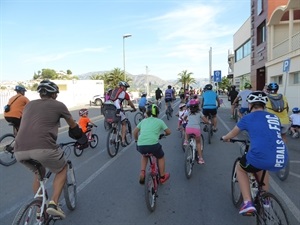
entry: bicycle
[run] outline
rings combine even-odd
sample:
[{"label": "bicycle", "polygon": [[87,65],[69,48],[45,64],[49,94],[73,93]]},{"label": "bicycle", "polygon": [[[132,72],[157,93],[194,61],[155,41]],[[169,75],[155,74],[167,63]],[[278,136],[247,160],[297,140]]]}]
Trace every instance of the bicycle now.
[{"label": "bicycle", "polygon": [[236,103],[234,107],[233,119],[234,119],[236,123],[239,121],[239,114],[238,113],[241,105],[237,103]]},{"label": "bicycle", "polygon": [[[122,139],[121,138],[121,126],[122,122],[121,121],[121,117],[115,115],[115,118],[112,119],[111,124],[112,126],[109,132],[108,131],[107,142],[107,151],[110,157],[112,157],[112,158],[116,156],[118,152],[120,143]],[[132,139],[132,129],[130,121],[126,118],[124,121],[126,124],[126,128],[125,141],[128,146],[131,143]],[[124,113],[129,111],[132,112],[134,111],[130,110],[123,110]]]},{"label": "bicycle", "polygon": [[[188,180],[189,179],[190,179],[192,175],[192,172],[194,164],[198,157],[198,154],[196,146],[195,134],[190,134],[188,138],[188,143],[190,143],[186,146],[185,153],[185,166],[184,164],[185,170],[185,174]],[[201,147],[203,153],[204,145],[204,138],[202,134],[201,135]]]},{"label": "bicycle", "polygon": [[13,126],[13,134],[11,133],[6,134],[1,137],[0,138],[0,164],[4,166],[9,166],[17,162],[13,152],[15,140],[15,134],[18,132],[12,123],[9,123],[10,126]]},{"label": "bicycle", "polygon": [[203,130],[205,132],[207,132],[208,142],[208,144],[211,144],[211,139],[212,137],[214,132],[213,131],[212,116],[209,112],[208,118],[209,124],[205,124]]},{"label": "bicycle", "polygon": [[[97,127],[97,126],[90,123],[89,123],[87,127],[88,131],[87,129],[86,135],[88,139],[88,145],[93,149],[97,147],[99,139],[98,135],[93,132],[93,127]],[[83,152],[84,149],[79,146],[81,145],[74,145],[74,149],[73,149],[75,156],[79,157],[80,156],[84,153]]]},{"label": "bicycle", "polygon": [[147,106],[153,104],[153,102],[149,100],[146,105],[144,110],[139,109],[141,110],[135,114],[134,119],[135,125],[136,125],[140,122],[145,118],[146,108]]},{"label": "bicycle", "polygon": [[[14,219],[12,225],[34,225],[45,225],[54,224],[57,220],[61,220],[60,216],[55,216],[49,215],[46,211],[46,207],[48,200],[48,196],[46,188],[46,184],[52,174],[49,170],[46,174],[47,175],[43,175],[43,171],[42,166],[38,161],[30,159],[25,162],[32,164],[36,169],[39,179],[40,186],[34,196],[33,200],[22,207],[18,212]],[[75,174],[73,166],[71,161],[67,159],[67,178],[63,189],[65,201],[68,209],[72,211],[76,208],[77,200],[77,187]],[[59,144],[67,158],[70,154],[71,148],[77,142],[68,142]]]},{"label": "bicycle", "polygon": [[[271,224],[276,225],[289,225],[289,223],[286,212],[282,204],[276,196],[271,193],[267,191],[263,190],[264,182],[264,178],[266,174],[266,170],[264,170],[261,179],[259,180],[257,173],[248,173],[250,186],[250,190],[253,203],[256,209],[256,213],[250,213],[245,215],[250,216],[256,216],[256,224],[259,225]],[[235,207],[239,208],[243,201],[242,195],[238,184],[236,168],[241,158],[242,157],[238,157],[235,161],[233,166],[231,178],[231,190],[232,200]],[[250,142],[247,140],[231,139],[230,142],[234,143],[239,142],[245,145],[245,155],[249,151]]]},{"label": "bicycle", "polygon": [[169,118],[173,116],[172,115],[173,110],[171,106],[171,102],[168,102],[167,104],[167,108],[166,112],[167,120],[171,119]]},{"label": "bicycle", "polygon": [[[145,190],[145,197],[146,205],[149,211],[151,212],[155,211],[156,207],[156,200],[158,196],[158,187],[160,183],[160,177],[157,159],[153,154],[144,154],[143,156],[148,158],[149,164],[148,168],[145,175],[145,186],[144,184]],[[166,136],[162,133],[159,137],[159,139],[160,139]]]}]

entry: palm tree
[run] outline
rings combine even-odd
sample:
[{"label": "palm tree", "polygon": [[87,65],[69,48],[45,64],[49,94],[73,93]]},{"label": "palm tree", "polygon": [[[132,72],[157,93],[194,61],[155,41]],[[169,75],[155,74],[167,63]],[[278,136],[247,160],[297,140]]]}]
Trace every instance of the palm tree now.
[{"label": "palm tree", "polygon": [[89,78],[92,80],[101,80],[102,79],[101,76],[103,75],[97,74],[93,74],[95,75],[91,75]]},{"label": "palm tree", "polygon": [[191,72],[186,71],[188,70],[183,70],[182,72],[177,75],[181,78],[178,78],[178,82],[176,83],[182,83],[182,84],[184,88],[184,90],[189,87],[190,84],[195,83],[196,83],[196,82],[195,78],[191,77],[194,74]]}]

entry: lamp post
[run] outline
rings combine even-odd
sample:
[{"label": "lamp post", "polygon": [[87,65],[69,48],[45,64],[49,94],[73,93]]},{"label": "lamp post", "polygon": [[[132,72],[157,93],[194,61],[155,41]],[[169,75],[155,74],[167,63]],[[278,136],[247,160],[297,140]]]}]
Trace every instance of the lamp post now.
[{"label": "lamp post", "polygon": [[126,81],[126,77],[125,64],[125,39],[128,38],[132,36],[131,34],[124,34],[123,37],[123,67],[124,77],[124,81]]}]

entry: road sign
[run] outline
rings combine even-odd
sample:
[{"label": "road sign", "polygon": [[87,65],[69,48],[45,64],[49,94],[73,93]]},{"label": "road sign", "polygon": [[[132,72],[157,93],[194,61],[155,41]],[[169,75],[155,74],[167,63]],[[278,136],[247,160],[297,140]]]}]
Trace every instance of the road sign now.
[{"label": "road sign", "polygon": [[217,70],[215,71],[214,72],[214,82],[221,82],[221,70]]},{"label": "road sign", "polygon": [[287,59],[283,61],[283,72],[289,72],[290,66],[290,59]]}]

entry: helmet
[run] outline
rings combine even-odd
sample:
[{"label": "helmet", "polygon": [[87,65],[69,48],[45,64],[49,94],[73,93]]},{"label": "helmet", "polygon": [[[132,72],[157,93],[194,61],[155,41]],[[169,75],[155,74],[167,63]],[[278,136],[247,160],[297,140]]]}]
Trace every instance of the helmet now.
[{"label": "helmet", "polygon": [[292,110],[293,113],[300,113],[300,109],[298,107],[294,107]]},{"label": "helmet", "polygon": [[112,88],[108,88],[107,91],[108,92],[112,91],[113,89]]},{"label": "helmet", "polygon": [[234,90],[236,89],[236,86],[235,85],[231,85],[231,89]]},{"label": "helmet", "polygon": [[147,110],[147,115],[150,116],[158,117],[159,113],[159,109],[156,104],[150,104],[152,105],[148,105]]},{"label": "helmet", "polygon": [[208,85],[205,85],[204,89],[207,90],[212,90],[213,86],[210,84],[206,84]]},{"label": "helmet", "polygon": [[140,96],[145,97],[147,96],[147,93],[146,92],[142,92],[142,95]]},{"label": "helmet", "polygon": [[123,86],[127,88],[131,86],[126,82],[124,81],[120,81],[119,84],[119,86]]},{"label": "helmet", "polygon": [[277,92],[279,88],[279,85],[277,83],[273,82],[274,83],[270,83],[267,87],[267,90],[273,92]]},{"label": "helmet", "polygon": [[193,99],[198,99],[198,95],[196,94],[194,94],[193,97]]},{"label": "helmet", "polygon": [[249,83],[245,83],[244,88],[248,89],[252,88],[251,84]]},{"label": "helmet", "polygon": [[191,99],[189,102],[189,106],[191,107],[195,107],[195,106],[199,107],[199,101],[196,99]]},{"label": "helmet", "polygon": [[168,89],[171,89],[172,86],[170,85],[168,85]]},{"label": "helmet", "polygon": [[23,85],[19,85],[15,86],[15,89],[13,89],[17,92],[23,92],[27,91]]},{"label": "helmet", "polygon": [[42,81],[41,81],[37,88],[37,91],[40,93],[44,91],[46,91],[48,93],[59,93],[59,89],[57,85],[55,83],[48,80],[44,80]]},{"label": "helmet", "polygon": [[80,109],[79,112],[79,116],[83,116],[86,115],[87,117],[88,113],[88,109],[84,108],[82,109]]},{"label": "helmet", "polygon": [[264,92],[260,91],[256,91],[251,93],[247,96],[247,102],[252,104],[255,103],[261,103],[266,104],[268,100],[267,96]]},{"label": "helmet", "polygon": [[182,102],[179,106],[180,109],[186,106],[187,105],[183,103]]}]

